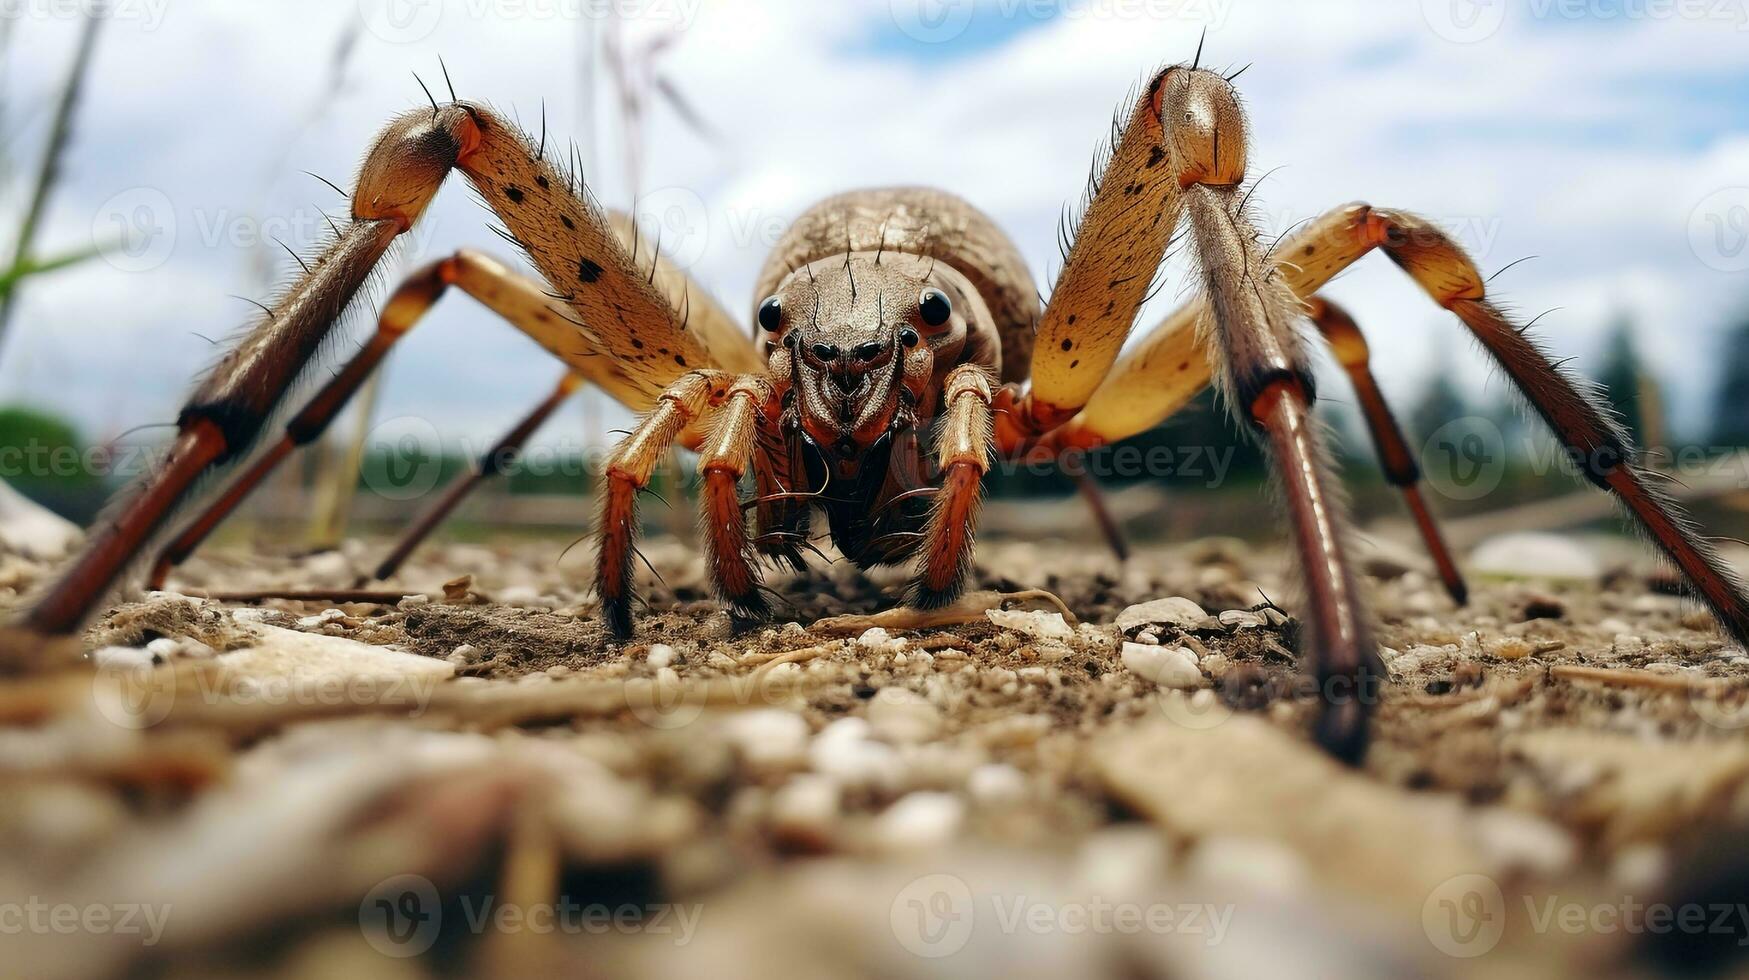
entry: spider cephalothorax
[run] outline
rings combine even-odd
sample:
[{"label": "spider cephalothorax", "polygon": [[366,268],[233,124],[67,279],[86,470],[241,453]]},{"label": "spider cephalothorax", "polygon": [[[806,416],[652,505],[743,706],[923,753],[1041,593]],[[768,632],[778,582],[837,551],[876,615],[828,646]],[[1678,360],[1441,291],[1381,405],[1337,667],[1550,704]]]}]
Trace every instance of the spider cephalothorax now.
[{"label": "spider cephalothorax", "polygon": [[[1616,494],[1739,642],[1749,642],[1749,602],[1739,581],[1638,468],[1635,451],[1604,405],[1559,367],[1492,299],[1476,264],[1436,226],[1412,214],[1357,204],[1338,208],[1267,244],[1247,206],[1248,134],[1233,80],[1189,64],[1153,73],[1117,120],[1046,305],[1013,243],[983,214],[953,195],[917,188],[852,192],[821,202],[794,221],[762,269],[754,301],[757,341],[622,219],[595,206],[576,167],[563,167],[506,119],[476,104],[453,102],[401,116],[380,135],[360,173],[349,222],[186,405],[170,456],[26,616],[26,625],[44,634],[74,631],[207,471],[240,455],[390,244],[416,221],[449,170],[463,172],[546,281],[539,283],[466,249],[420,270],[386,304],[375,336],[287,427],[286,435],[160,557],[156,582],[294,445],[315,438],[395,341],[453,284],[544,345],[573,372],[500,446],[515,446],[583,378],[646,414],[603,467],[597,588],[606,625],[620,638],[633,632],[636,500],[672,444],[697,449],[709,576],[739,622],[764,618],[762,558],[800,566],[814,541],[810,516],[823,511],[836,547],[859,565],[915,561],[907,602],[927,607],[953,601],[968,577],[981,482],[993,459],[1098,446],[1138,434],[1170,416],[1220,376],[1233,412],[1270,452],[1305,588],[1300,636],[1323,700],[1315,737],[1349,760],[1362,753],[1379,670],[1368,618],[1345,552],[1342,511],[1311,410],[1313,390],[1302,334],[1329,342],[1358,391],[1388,479],[1402,490],[1454,600],[1463,602],[1464,584],[1419,493],[1417,466],[1374,381],[1358,326],[1318,291],[1344,268],[1380,249],[1471,332],[1601,488]],[[1179,228],[1198,270],[1200,294],[1119,355]],[[418,527],[427,530],[460,493],[449,494]]]}]

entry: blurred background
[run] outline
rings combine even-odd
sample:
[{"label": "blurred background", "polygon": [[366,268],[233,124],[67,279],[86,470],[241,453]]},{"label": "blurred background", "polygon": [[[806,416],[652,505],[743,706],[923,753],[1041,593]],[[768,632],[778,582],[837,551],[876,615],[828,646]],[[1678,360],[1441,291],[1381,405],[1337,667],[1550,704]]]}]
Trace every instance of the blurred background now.
[{"label": "blurred background", "polygon": [[[1739,529],[1749,467],[1749,219],[1749,4],[1534,0],[792,0],[306,0],[241,4],[206,0],[8,0],[0,6],[0,426],[0,478],[80,524],[168,433],[189,383],[233,332],[324,238],[361,154],[385,119],[444,89],[441,57],[460,97],[487,101],[559,141],[575,141],[595,195],[628,211],[733,312],[749,316],[756,268],[792,218],[823,195],[862,186],[916,182],[950,189],[987,211],[1016,239],[1046,294],[1058,268],[1057,229],[1125,92],[1158,64],[1191,59],[1205,33],[1203,63],[1237,71],[1252,116],[1255,199],[1273,236],[1339,203],[1362,199],[1433,216],[1473,254],[1499,296],[1536,323],[1548,346],[1602,385],[1639,436],[1688,487],[1710,528]],[[561,367],[465,297],[450,297],[419,327],[319,447],[286,467],[227,531],[334,538],[351,493],[356,521],[397,522],[412,499],[443,485],[549,390]],[[1607,504],[1526,512],[1523,504],[1576,492],[1540,428],[1521,425],[1510,394],[1458,327],[1382,257],[1372,257],[1328,288],[1373,337],[1374,368],[1423,456],[1436,510],[1454,517],[1513,508],[1523,524],[1582,523],[1607,517]],[[1137,443],[1171,452],[1131,466],[1112,456],[1093,466],[1134,534],[1267,530],[1254,516],[1259,465],[1210,398]],[[606,396],[585,389],[540,431],[523,466],[464,511],[452,534],[480,533],[486,524],[578,526],[592,458],[629,420]],[[522,265],[460,182],[453,180],[397,255],[388,279],[461,246],[476,246]],[[1395,515],[1344,378],[1326,362],[1320,409],[1336,428],[1362,515]],[[997,498],[1068,497],[1072,485],[1049,474],[1003,473],[994,483]],[[1182,254],[1167,285],[1142,314],[1138,334],[1187,296]],[[355,320],[327,360],[337,364],[369,324]]]}]

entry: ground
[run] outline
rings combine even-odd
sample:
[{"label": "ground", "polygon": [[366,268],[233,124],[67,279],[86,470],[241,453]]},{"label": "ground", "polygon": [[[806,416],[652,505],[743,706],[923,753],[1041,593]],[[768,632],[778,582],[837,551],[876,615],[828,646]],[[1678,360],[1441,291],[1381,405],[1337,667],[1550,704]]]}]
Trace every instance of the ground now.
[{"label": "ground", "polygon": [[[73,649],[0,677],[1,799],[0,894],[29,895],[42,906],[0,937],[36,975],[526,973],[567,967],[615,977],[708,970],[719,976],[1567,975],[1669,973],[1732,961],[1749,937],[1742,896],[1749,892],[1749,659],[1661,577],[1626,565],[1589,580],[1482,577],[1458,610],[1412,556],[1378,545],[1363,560],[1390,673],[1365,766],[1348,770],[1306,741],[1313,696],[1295,664],[1294,588],[1278,555],[1225,538],[1144,550],[1122,567],[1089,541],[985,542],[976,597],[935,625],[885,612],[903,577],[832,568],[771,583],[788,602],[773,627],[738,636],[706,591],[691,547],[659,536],[644,549],[660,580],[634,643],[609,642],[587,593],[586,555],[547,539],[429,546],[371,601],[202,598],[252,590],[348,590],[384,542],[303,557],[233,545],[198,558],[168,592],[119,605]],[[26,589],[43,567],[15,558],[0,564],[0,589]]]}]

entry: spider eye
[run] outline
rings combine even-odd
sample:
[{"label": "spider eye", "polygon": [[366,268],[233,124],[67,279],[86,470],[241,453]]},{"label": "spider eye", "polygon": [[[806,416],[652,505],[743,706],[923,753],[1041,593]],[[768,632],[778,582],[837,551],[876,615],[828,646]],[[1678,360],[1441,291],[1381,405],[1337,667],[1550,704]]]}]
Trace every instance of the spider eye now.
[{"label": "spider eye", "polygon": [[767,331],[776,332],[781,324],[782,309],[781,298],[773,296],[763,302],[758,311],[758,320],[761,327]]},{"label": "spider eye", "polygon": [[939,289],[929,288],[923,291],[919,300],[919,310],[922,321],[930,327],[939,327],[947,323],[952,314],[951,302]]},{"label": "spider eye", "polygon": [[908,349],[914,348],[920,342],[921,338],[917,331],[909,327],[905,327],[900,332],[900,340],[903,346]]}]

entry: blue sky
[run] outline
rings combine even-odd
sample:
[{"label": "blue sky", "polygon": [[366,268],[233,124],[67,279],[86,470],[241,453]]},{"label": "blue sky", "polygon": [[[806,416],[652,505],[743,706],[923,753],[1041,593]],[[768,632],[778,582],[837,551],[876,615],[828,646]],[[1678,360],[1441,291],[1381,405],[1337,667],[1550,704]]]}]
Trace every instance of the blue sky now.
[{"label": "blue sky", "polygon": [[[1043,291],[1056,273],[1056,216],[1075,199],[1114,105],[1153,66],[1190,57],[1206,30],[1206,62],[1253,66],[1240,82],[1252,117],[1254,172],[1279,168],[1255,195],[1273,231],[1354,198],[1424,212],[1454,231],[1489,273],[1534,254],[1495,283],[1522,310],[1563,309],[1538,325],[1550,345],[1588,365],[1615,315],[1630,315],[1684,425],[1702,422],[1711,381],[1706,366],[1725,328],[1749,309],[1748,259],[1733,219],[1749,210],[1749,18],[1738,0],[1706,4],[1696,16],[1625,16],[1652,8],[1633,0],[978,0],[968,9],[955,0],[736,0],[627,0],[640,12],[622,25],[632,47],[659,34],[674,38],[659,66],[711,123],[708,138],[661,109],[647,121],[641,188],[688,215],[695,234],[667,243],[733,312],[746,316],[755,273],[775,230],[819,196],[858,186],[915,181],[950,188],[989,211],[1019,242]],[[585,99],[581,55],[592,23],[581,0],[393,0],[407,17],[385,19],[377,0],[234,4],[216,0],[132,0],[104,35],[67,174],[44,231],[47,248],[83,246],[142,215],[172,232],[147,256],[113,255],[30,290],[0,359],[0,401],[29,401],[74,417],[92,439],[173,417],[189,378],[214,356],[204,337],[224,338],[250,311],[234,294],[261,298],[295,268],[269,235],[303,247],[317,238],[335,195],[300,170],[345,183],[381,121],[424,100],[410,73],[436,84],[441,54],[462,93],[538,119],[543,101],[555,136],[583,140],[595,193],[613,207],[632,201],[621,130],[603,82]],[[541,396],[559,370],[537,348],[460,297],[447,300],[404,344],[386,371],[378,419],[418,416],[453,438],[489,438]],[[1436,368],[1498,395],[1486,363],[1391,265],[1373,258],[1330,288],[1372,331],[1387,394],[1408,403]],[[29,161],[44,136],[47,96],[66,65],[76,26],[40,2],[14,23],[0,86],[6,95],[5,135],[16,160]],[[452,182],[389,274],[465,244],[506,253],[468,192]],[[548,435],[593,438],[625,420],[598,395],[570,406]],[[338,80],[327,69],[337,39],[352,35],[352,56]],[[1171,285],[1141,317],[1144,329],[1185,294]],[[0,195],[0,218],[21,208],[16,181]]]}]

